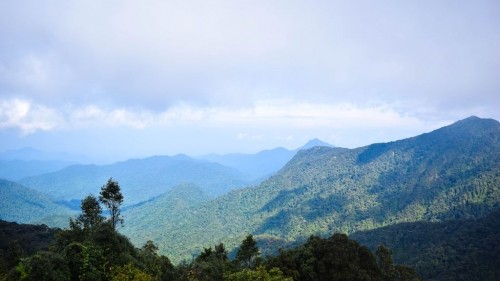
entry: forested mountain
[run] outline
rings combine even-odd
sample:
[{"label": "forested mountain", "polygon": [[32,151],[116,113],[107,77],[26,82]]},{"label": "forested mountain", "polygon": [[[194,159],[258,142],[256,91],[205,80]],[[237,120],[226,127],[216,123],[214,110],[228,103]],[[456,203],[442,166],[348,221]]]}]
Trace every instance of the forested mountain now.
[{"label": "forested mountain", "polygon": [[[255,233],[257,239],[271,241],[278,244],[304,239],[312,234],[329,235],[335,232],[351,233],[403,222],[426,220],[438,221],[451,219],[480,217],[486,215],[500,204],[500,124],[494,120],[471,117],[446,127],[413,138],[387,143],[382,143],[354,149],[319,147],[301,151],[282,169],[275,175],[256,187],[236,190],[210,201],[172,213],[167,212],[157,218],[157,224],[163,226],[146,233],[159,245],[161,250],[175,260],[186,258],[202,250],[201,245],[211,245],[224,241],[230,249],[235,246],[245,233]],[[135,238],[147,234],[132,226],[124,231]],[[137,244],[145,243],[139,239],[134,239]],[[148,214],[154,210],[143,210]]]},{"label": "forested mountain", "polygon": [[67,226],[69,217],[75,214],[73,211],[57,204],[50,198],[44,194],[10,181],[4,180],[0,180],[0,220],[13,221],[21,223],[43,223],[52,226],[58,226],[60,227]]},{"label": "forested mountain", "polygon": [[137,159],[106,165],[74,165],[55,172],[23,179],[19,182],[26,186],[48,194],[59,200],[79,199],[99,189],[102,184],[112,177],[119,182],[121,186],[128,205],[146,201],[167,191],[174,186],[185,183],[192,183],[202,188],[204,192],[211,196],[221,195],[232,189],[244,186],[247,182],[245,177],[239,172],[234,169],[217,164],[202,160],[196,160],[184,155],[175,156],[156,156],[144,159]]},{"label": "forested mountain", "polygon": [[[140,248],[134,247],[128,238],[117,231],[117,226],[124,222],[120,209],[123,200],[123,196],[118,182],[109,179],[100,192],[98,198],[92,195],[87,196],[81,200],[80,213],[69,221],[69,228],[62,229],[51,229],[44,225],[21,225],[0,220],[0,280],[10,281],[25,280],[49,280],[54,281],[79,280],[114,281],[137,280],[150,281],[154,280],[171,281],[227,281],[262,280],[277,281],[346,280],[380,281],[385,280],[418,281],[418,277],[412,268],[393,264],[390,249],[384,246],[378,247],[374,256],[367,247],[361,245],[344,234],[335,234],[327,239],[311,236],[306,243],[296,248],[283,251],[272,257],[262,257],[260,249],[252,234],[247,235],[231,258],[223,243],[205,248],[194,258],[174,266],[168,257],[157,254],[158,248],[150,239]],[[171,190],[162,198],[156,198],[156,204],[167,205],[172,212],[184,209],[206,199],[200,189],[192,185],[182,185]],[[108,219],[104,216],[100,203],[110,211]]]},{"label": "forested mountain", "polygon": [[299,150],[311,148],[315,146],[324,146],[331,147],[333,146],[318,139],[312,139],[303,146],[295,150],[291,150],[280,147],[274,149],[261,151],[255,154],[249,154],[235,153],[223,155],[215,154],[206,155],[201,157],[203,159],[221,164],[227,166],[232,167],[248,175],[253,179],[258,180],[262,180],[281,169]]},{"label": "forested mountain", "polygon": [[35,176],[57,171],[66,167],[74,163],[60,161],[51,161],[29,160],[0,160],[0,179],[4,179],[13,181],[17,181],[30,176]]},{"label": "forested mountain", "polygon": [[493,213],[483,218],[462,220],[454,220],[439,222],[425,222],[403,223],[380,228],[373,230],[355,233],[350,237],[367,246],[374,251],[381,243],[392,249],[394,261],[412,266],[423,280],[478,280],[500,280],[500,209],[496,209]]},{"label": "forested mountain", "polygon": [[[129,238],[135,241],[146,239],[146,240],[151,240],[155,237],[150,237],[149,233],[156,233],[163,228],[162,221],[157,219],[166,216],[171,216],[186,209],[197,205],[203,202],[209,201],[211,197],[204,193],[199,187],[192,184],[183,184],[173,188],[165,193],[143,204],[138,205],[124,211],[123,215],[127,223],[125,225],[125,232],[130,234]],[[135,229],[141,229],[141,233],[135,232],[127,232],[128,228]]]},{"label": "forested mountain", "polygon": [[[344,234],[335,234],[326,239],[312,236],[304,244],[271,257],[261,257],[260,250],[252,236],[248,234],[238,247],[236,257],[230,258],[223,243],[206,248],[193,259],[174,266],[166,256],[158,255],[158,248],[152,241],[148,241],[140,248],[135,248],[126,237],[118,233],[106,221],[84,227],[77,218],[69,229],[51,229],[44,225],[22,225],[0,221],[0,276],[0,280],[12,281],[23,280],[37,280],[64,281],[68,280],[121,281],[133,280],[150,281],[252,281],[256,280],[277,281],[345,280],[360,281],[380,281],[385,280],[418,281],[418,276],[413,268],[393,263],[390,249],[382,245],[373,253],[366,247],[349,238]],[[89,218],[89,213],[83,210],[79,218]]]}]

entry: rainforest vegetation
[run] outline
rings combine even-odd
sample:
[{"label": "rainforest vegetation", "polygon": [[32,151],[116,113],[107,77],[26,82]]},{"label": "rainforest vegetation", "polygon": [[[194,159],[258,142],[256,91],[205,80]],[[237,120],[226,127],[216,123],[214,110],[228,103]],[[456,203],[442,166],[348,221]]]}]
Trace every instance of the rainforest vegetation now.
[{"label": "rainforest vegetation", "polygon": [[[118,182],[111,179],[101,188],[100,196],[89,195],[81,201],[81,214],[75,219],[70,219],[69,229],[51,229],[46,226],[20,225],[13,223],[2,222],[2,240],[0,274],[2,280],[166,280],[194,281],[223,280],[233,281],[254,280],[279,281],[306,280],[419,280],[413,268],[393,264],[390,249],[382,245],[378,247],[374,255],[369,249],[350,239],[344,234],[335,234],[327,239],[312,235],[306,243],[293,249],[281,250],[277,255],[270,257],[262,257],[256,241],[251,234],[247,235],[231,259],[223,243],[205,248],[197,257],[174,266],[168,257],[158,254],[158,248],[152,241],[148,241],[140,248],[134,247],[127,237],[116,230],[123,221],[120,212],[120,206],[123,199]],[[109,210],[109,218],[104,217],[101,204]]]}]

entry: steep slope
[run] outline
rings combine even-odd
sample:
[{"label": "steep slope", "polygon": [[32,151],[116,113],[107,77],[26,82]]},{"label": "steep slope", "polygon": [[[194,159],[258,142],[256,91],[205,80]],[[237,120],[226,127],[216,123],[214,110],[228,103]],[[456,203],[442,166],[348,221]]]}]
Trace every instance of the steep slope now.
[{"label": "steep slope", "polygon": [[381,243],[392,249],[394,262],[407,264],[416,269],[420,277],[425,280],[498,280],[500,276],[500,208],[489,215],[480,219],[454,220],[442,222],[423,222],[405,223],[388,226],[369,231],[355,233],[350,237],[374,250]]},{"label": "steep slope", "polygon": [[500,203],[500,125],[497,121],[472,117],[435,131],[412,138],[394,142],[377,144],[355,149],[319,147],[301,151],[277,174],[256,187],[236,190],[210,201],[177,213],[168,213],[158,219],[163,228],[148,233],[160,246],[163,251],[174,258],[190,258],[191,254],[202,250],[201,246],[224,242],[230,248],[236,246],[246,233],[256,234],[258,238],[286,242],[303,239],[312,234],[326,235],[335,232],[351,233],[397,223],[424,220],[442,220],[479,217],[486,215]]},{"label": "steep slope", "polygon": [[57,204],[45,195],[34,190],[10,181],[4,180],[0,180],[0,220],[13,221],[20,223],[31,223],[29,224],[43,223],[52,226],[64,227],[68,225],[68,218],[76,214],[69,209],[61,206]]},{"label": "steep slope", "polygon": [[25,178],[19,182],[24,185],[48,194],[59,200],[81,199],[90,193],[97,194],[102,186],[111,176],[119,182],[125,199],[125,204],[134,204],[148,200],[165,192],[174,186],[184,183],[192,183],[198,185],[208,194],[212,196],[217,196],[237,187],[245,186],[246,181],[242,174],[235,170],[218,164],[200,160],[196,160],[183,155],[173,156],[156,156],[144,159],[135,159],[103,166],[91,165],[75,165],[56,172],[33,177]]},{"label": "steep slope", "polygon": [[290,161],[297,152],[302,149],[308,149],[317,146],[333,147],[331,145],[318,139],[312,139],[303,146],[294,150],[290,150],[280,147],[269,150],[264,150],[254,154],[249,154],[235,153],[223,155],[213,154],[200,157],[200,158],[223,165],[234,168],[248,175],[255,180],[262,180],[280,169],[289,161]]}]

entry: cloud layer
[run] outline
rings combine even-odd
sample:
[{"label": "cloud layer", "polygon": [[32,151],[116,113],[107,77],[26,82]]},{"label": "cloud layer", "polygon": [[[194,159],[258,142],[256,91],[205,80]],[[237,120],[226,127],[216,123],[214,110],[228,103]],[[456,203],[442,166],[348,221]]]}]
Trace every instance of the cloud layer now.
[{"label": "cloud layer", "polygon": [[241,136],[258,136],[264,133],[251,133],[252,128],[267,127],[289,128],[289,135],[301,128],[309,128],[311,135],[325,129],[376,127],[413,126],[415,132],[472,115],[500,119],[500,81],[497,77],[500,72],[500,4],[496,1],[337,1],[163,1],[157,0],[133,1],[0,1],[0,130],[15,130],[25,138],[35,133],[107,126],[144,130],[166,128],[174,126],[208,126],[217,135],[216,128],[241,127]]}]

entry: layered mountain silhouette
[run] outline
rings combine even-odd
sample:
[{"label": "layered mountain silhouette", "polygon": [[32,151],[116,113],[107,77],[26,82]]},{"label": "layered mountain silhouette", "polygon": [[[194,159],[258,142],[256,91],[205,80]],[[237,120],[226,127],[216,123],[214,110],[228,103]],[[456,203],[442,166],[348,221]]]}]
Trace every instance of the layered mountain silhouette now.
[{"label": "layered mountain silhouette", "polygon": [[105,184],[108,179],[112,177],[119,182],[124,196],[126,205],[134,204],[149,200],[167,191],[174,186],[185,183],[191,183],[197,185],[212,197],[223,194],[232,189],[245,186],[248,181],[242,173],[234,169],[206,161],[193,159],[185,155],[175,156],[158,156],[142,159],[134,159],[107,165],[74,165],[55,172],[26,178],[19,181],[23,185],[48,194],[59,200],[81,199],[91,193],[98,194],[101,186]]},{"label": "layered mountain silhouette", "polygon": [[[498,183],[500,179],[500,124],[494,120],[471,117],[432,132],[399,141],[375,144],[355,149],[316,147],[301,151],[276,174],[257,186],[236,190],[212,200],[171,213],[166,207],[161,217],[143,217],[142,224],[153,223],[161,227],[143,234],[157,243],[164,252],[175,259],[188,258],[202,250],[201,245],[213,245],[223,240],[230,247],[236,246],[246,233],[253,233],[259,239],[269,241],[279,245],[302,240],[312,234],[328,235],[335,232],[351,233],[404,222],[425,221],[440,221],[482,217],[500,206],[500,193]],[[141,223],[135,221],[123,230],[128,236],[141,237]],[[143,213],[152,213],[156,207],[143,205]],[[135,243],[140,244],[146,242],[136,238]]]},{"label": "layered mountain silhouette", "polygon": [[333,147],[332,145],[317,139],[312,139],[303,146],[293,150],[291,150],[281,147],[269,150],[264,150],[254,154],[235,153],[222,155],[216,154],[205,155],[199,158],[234,168],[240,171],[256,181],[262,181],[279,170],[289,161],[293,158],[298,151],[311,148],[317,146]]},{"label": "layered mountain silhouette", "polygon": [[43,223],[62,226],[74,212],[58,204],[54,200],[82,199],[90,193],[97,194],[101,186],[111,177],[119,181],[126,201],[123,211],[126,222],[122,231],[139,246],[152,239],[173,261],[188,259],[202,251],[204,247],[224,242],[229,251],[239,244],[246,234],[252,233],[260,243],[265,243],[271,249],[300,242],[313,234],[329,236],[335,232],[351,233],[394,225],[423,221],[442,222],[480,219],[500,208],[500,124],[495,120],[470,117],[440,129],[408,139],[351,149],[312,144],[310,148],[296,151],[290,160],[272,176],[255,186],[248,186],[254,180],[235,168],[185,156],[160,156],[126,161],[108,165],[74,165],[55,172],[24,178],[17,183],[4,180],[0,181],[1,203],[0,219],[28,223]]}]

